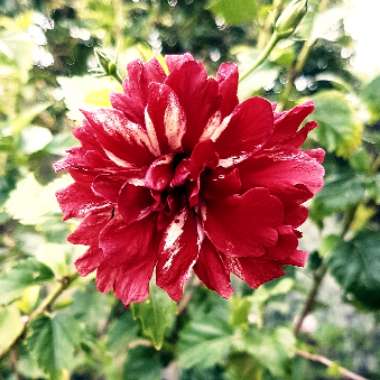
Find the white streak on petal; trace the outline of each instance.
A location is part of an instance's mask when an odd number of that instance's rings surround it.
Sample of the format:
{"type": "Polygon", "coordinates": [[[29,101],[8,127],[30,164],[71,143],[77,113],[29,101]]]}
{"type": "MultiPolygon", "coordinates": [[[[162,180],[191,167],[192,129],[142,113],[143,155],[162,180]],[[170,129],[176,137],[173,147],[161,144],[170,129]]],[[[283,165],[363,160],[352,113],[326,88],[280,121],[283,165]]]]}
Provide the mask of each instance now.
{"type": "Polygon", "coordinates": [[[145,182],[143,178],[131,178],[127,180],[128,183],[133,185],[136,186],[144,187],[145,186],[145,182]]]}
{"type": "Polygon", "coordinates": [[[141,126],[137,124],[132,122],[125,117],[115,111],[103,110],[104,111],[99,111],[92,114],[94,121],[102,126],[107,134],[114,136],[115,132],[122,136],[127,143],[134,143],[138,145],[143,146],[149,149],[153,153],[151,143],[147,133],[143,130],[141,126]]]}
{"type": "Polygon", "coordinates": [[[174,258],[178,253],[181,248],[180,239],[184,231],[184,226],[187,219],[187,214],[186,209],[183,209],[174,219],[169,226],[166,232],[165,239],[164,247],[164,251],[168,251],[168,259],[163,268],[164,270],[168,270],[171,266],[174,258]]]}
{"type": "Polygon", "coordinates": [[[141,127],[141,126],[135,123],[128,121],[122,133],[123,137],[128,141],[134,140],[138,145],[147,147],[151,152],[153,154],[151,143],[149,138],[147,134],[141,127]]]}
{"type": "Polygon", "coordinates": [[[215,130],[212,134],[211,136],[211,140],[215,142],[220,136],[225,129],[227,128],[232,117],[232,114],[231,114],[227,116],[226,116],[221,123],[215,130]]]}
{"type": "Polygon", "coordinates": [[[106,149],[103,149],[108,158],[112,161],[117,165],[121,167],[128,168],[133,168],[134,166],[126,161],[122,159],[106,149]]]}
{"type": "Polygon", "coordinates": [[[202,223],[198,221],[197,224],[197,244],[198,252],[200,252],[203,241],[205,236],[203,228],[201,224],[202,223]]]}
{"type": "Polygon", "coordinates": [[[216,111],[209,119],[199,141],[201,142],[205,140],[210,139],[212,135],[220,125],[221,123],[221,115],[220,111],[216,111]]]}
{"type": "Polygon", "coordinates": [[[234,156],[223,159],[220,159],[218,163],[218,166],[225,168],[228,168],[238,164],[248,158],[248,155],[246,154],[242,154],[238,156],[234,156]]]}
{"type": "Polygon", "coordinates": [[[145,108],[144,116],[145,120],[145,124],[147,132],[148,137],[150,142],[150,146],[152,150],[152,152],[156,157],[161,155],[161,152],[156,132],[152,121],[149,115],[147,108],[145,108]]]}
{"type": "Polygon", "coordinates": [[[169,93],[168,98],[168,103],[165,111],[164,118],[165,132],[168,142],[169,146],[174,150],[180,149],[181,145],[182,138],[185,132],[185,117],[182,111],[179,103],[176,97],[173,93],[169,93]]]}

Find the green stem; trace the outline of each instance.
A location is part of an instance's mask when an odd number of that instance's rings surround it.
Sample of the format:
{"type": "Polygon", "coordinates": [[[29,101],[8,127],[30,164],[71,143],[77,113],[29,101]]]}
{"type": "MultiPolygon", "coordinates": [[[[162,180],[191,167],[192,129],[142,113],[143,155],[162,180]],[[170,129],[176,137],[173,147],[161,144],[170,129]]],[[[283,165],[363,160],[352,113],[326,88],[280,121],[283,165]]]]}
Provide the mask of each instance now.
{"type": "Polygon", "coordinates": [[[275,23],[275,22],[282,10],[285,2],[285,0],[275,0],[273,6],[272,5],[272,10],[266,19],[261,32],[260,32],[257,45],[259,49],[263,48],[268,40],[272,30],[272,28],[275,23]]]}
{"type": "Polygon", "coordinates": [[[282,39],[276,32],[274,32],[271,37],[263,51],[249,69],[241,76],[240,81],[240,82],[244,80],[258,67],[265,61],[279,41],[282,39]]]}
{"type": "Polygon", "coordinates": [[[74,275],[62,277],[58,282],[43,300],[37,308],[30,314],[26,320],[22,329],[7,349],[0,354],[0,359],[6,356],[10,352],[11,352],[16,345],[26,332],[29,325],[36,319],[47,311],[55,302],[62,293],[78,278],[78,274],[72,274],[74,275]]]}
{"type": "MultiPolygon", "coordinates": [[[[314,45],[315,41],[310,34],[304,43],[300,52],[297,56],[290,69],[287,78],[286,85],[280,97],[279,108],[282,109],[286,108],[288,104],[290,95],[293,89],[295,80],[302,71],[303,70],[307,60],[314,45]]],[[[322,0],[319,5],[318,12],[320,12],[327,8],[329,0],[322,0]]],[[[312,26],[309,30],[312,31],[312,26]]]]}

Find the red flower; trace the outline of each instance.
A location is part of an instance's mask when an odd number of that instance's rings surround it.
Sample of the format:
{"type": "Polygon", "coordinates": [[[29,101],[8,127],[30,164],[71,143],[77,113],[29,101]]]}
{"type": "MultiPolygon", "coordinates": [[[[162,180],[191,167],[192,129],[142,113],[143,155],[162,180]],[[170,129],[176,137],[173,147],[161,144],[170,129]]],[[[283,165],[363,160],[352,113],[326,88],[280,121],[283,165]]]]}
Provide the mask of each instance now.
{"type": "Polygon", "coordinates": [[[189,54],[166,57],[169,72],[167,76],[155,58],[147,63],[135,61],[128,65],[129,78],[124,83],[124,93],[111,95],[112,108],[85,113],[85,123],[73,132],[82,145],[69,150],[67,156],[55,165],[56,170],[67,170],[76,182],[56,194],[66,219],[74,217],[84,218],[76,231],[69,236],[70,243],[89,245],[88,251],[75,263],[81,276],[96,270],[96,285],[101,292],[112,290],[124,304],[143,301],[148,295],[148,285],[154,270],[157,285],[164,289],[175,300],[181,299],[186,281],[193,270],[204,284],[224,297],[231,296],[230,273],[236,275],[253,287],[283,275],[284,265],[304,266],[307,254],[297,248],[301,234],[296,230],[307,218],[307,209],[302,205],[323,186],[323,149],[305,150],[300,149],[309,131],[316,127],[315,121],[300,127],[303,121],[313,110],[313,104],[308,102],[285,112],[275,113],[273,103],[256,96],[240,103],[237,97],[238,73],[236,65],[227,62],[221,65],[215,78],[208,77],[204,67],[189,54]]]}

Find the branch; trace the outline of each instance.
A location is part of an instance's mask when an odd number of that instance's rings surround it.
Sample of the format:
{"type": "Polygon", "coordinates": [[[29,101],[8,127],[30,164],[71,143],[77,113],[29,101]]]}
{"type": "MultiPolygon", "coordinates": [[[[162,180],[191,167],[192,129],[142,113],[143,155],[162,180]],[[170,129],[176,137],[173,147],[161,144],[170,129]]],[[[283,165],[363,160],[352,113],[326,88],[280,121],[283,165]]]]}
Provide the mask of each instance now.
{"type": "Polygon", "coordinates": [[[46,312],[55,302],[62,293],[71,285],[74,280],[78,278],[78,274],[74,274],[70,276],[66,276],[59,280],[55,287],[51,291],[43,300],[37,308],[28,316],[26,316],[24,324],[22,329],[7,349],[0,353],[0,359],[6,356],[16,345],[25,334],[30,323],[46,312]]]}
{"type": "Polygon", "coordinates": [[[296,354],[301,357],[308,360],[319,363],[329,368],[332,367],[342,376],[347,379],[354,380],[369,380],[339,365],[335,362],[331,360],[324,356],[316,354],[313,354],[309,352],[301,350],[296,350],[296,354]]]}
{"type": "MultiPolygon", "coordinates": [[[[325,259],[320,268],[318,272],[314,275],[312,287],[307,297],[303,308],[299,316],[296,320],[294,328],[294,333],[297,337],[301,329],[304,321],[307,315],[312,311],[318,296],[319,291],[323,281],[327,273],[328,269],[328,264],[325,259]]],[[[356,213],[359,203],[352,208],[348,212],[340,234],[340,239],[343,240],[348,232],[356,213]]]]}

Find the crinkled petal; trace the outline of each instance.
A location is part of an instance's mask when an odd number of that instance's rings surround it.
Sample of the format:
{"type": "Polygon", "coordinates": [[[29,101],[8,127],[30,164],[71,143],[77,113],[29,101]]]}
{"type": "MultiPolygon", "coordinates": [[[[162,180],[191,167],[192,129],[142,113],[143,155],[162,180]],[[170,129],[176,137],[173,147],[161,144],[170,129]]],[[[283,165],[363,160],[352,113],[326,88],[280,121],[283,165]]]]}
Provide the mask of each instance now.
{"type": "Polygon", "coordinates": [[[260,97],[255,97],[245,101],[236,107],[229,122],[219,136],[213,136],[216,142],[217,151],[222,158],[238,156],[244,153],[251,153],[256,151],[265,144],[272,132],[273,128],[273,114],[270,102],[260,97]]]}
{"type": "Polygon", "coordinates": [[[98,248],[90,247],[86,252],[85,254],[84,254],[75,261],[75,266],[77,270],[81,276],[85,276],[87,275],[99,267],[103,261],[102,251],[98,248]]]}
{"type": "Polygon", "coordinates": [[[120,265],[126,262],[131,262],[131,260],[139,260],[139,257],[144,256],[149,247],[154,235],[154,218],[146,218],[140,221],[127,225],[122,217],[115,217],[107,223],[101,232],[99,238],[99,246],[102,250],[105,258],[111,266],[115,266],[120,265]]]}
{"type": "Polygon", "coordinates": [[[198,181],[200,175],[206,168],[213,169],[215,168],[218,162],[218,156],[215,151],[214,143],[210,140],[205,140],[198,143],[194,148],[191,155],[188,159],[184,159],[177,167],[173,178],[171,182],[171,186],[178,186],[184,184],[189,177],[192,181],[198,181]]]}
{"type": "Polygon", "coordinates": [[[123,265],[118,273],[115,280],[114,289],[116,296],[121,300],[123,304],[127,306],[131,303],[141,302],[148,298],[149,294],[149,283],[153,273],[157,258],[157,247],[152,243],[147,251],[141,253],[138,258],[123,265]]]}
{"type": "Polygon", "coordinates": [[[122,176],[111,175],[107,174],[103,174],[95,177],[92,183],[91,187],[94,194],[107,200],[114,203],[117,201],[119,192],[121,188],[126,181],[126,178],[122,176]]]}
{"type": "Polygon", "coordinates": [[[281,264],[271,260],[264,257],[260,258],[242,257],[243,258],[229,258],[228,260],[230,270],[243,280],[252,288],[256,288],[265,283],[272,280],[280,277],[284,275],[284,272],[282,268],[281,264]]]}
{"type": "Polygon", "coordinates": [[[146,173],[144,181],[147,188],[157,191],[161,191],[168,187],[173,175],[173,166],[172,168],[173,155],[168,154],[157,159],[151,164],[146,173]]]}
{"type": "Polygon", "coordinates": [[[147,109],[149,118],[145,117],[147,130],[153,127],[159,147],[161,153],[166,153],[180,150],[182,146],[182,139],[186,130],[186,118],[185,113],[175,92],[168,86],[164,84],[152,83],[149,87],[149,95],[147,109]]]}
{"type": "Polygon", "coordinates": [[[215,79],[207,77],[206,71],[203,65],[195,61],[189,61],[184,63],[179,67],[168,75],[165,83],[172,88],[177,95],[182,106],[185,112],[187,122],[186,124],[187,128],[182,142],[185,150],[191,150],[198,141],[210,117],[215,113],[218,108],[220,103],[220,99],[218,95],[218,85],[215,79]]]}
{"type": "Polygon", "coordinates": [[[278,198],[270,194],[268,190],[264,188],[254,188],[241,195],[236,195],[230,196],[221,200],[217,199],[208,201],[203,213],[204,227],[206,234],[216,248],[226,255],[238,257],[243,256],[260,256],[264,255],[266,247],[270,247],[276,244],[278,235],[277,231],[277,227],[281,225],[284,217],[282,204],[278,198]]]}
{"type": "Polygon", "coordinates": [[[323,185],[323,181],[324,169],[319,162],[306,153],[302,151],[294,149],[290,149],[282,151],[268,151],[266,154],[259,157],[254,157],[242,163],[239,168],[244,188],[248,189],[257,186],[268,188],[271,192],[285,199],[291,198],[296,201],[303,202],[320,190],[323,185]]]}
{"type": "Polygon", "coordinates": [[[174,55],[176,54],[170,55],[166,55],[165,59],[168,66],[170,72],[172,72],[177,69],[178,69],[185,63],[191,61],[195,61],[194,57],[189,53],[184,53],[186,54],[182,54],[174,55]]]}
{"type": "Polygon", "coordinates": [[[128,64],[127,68],[128,72],[128,78],[123,82],[124,93],[115,93],[111,95],[111,102],[114,108],[123,112],[129,120],[142,126],[144,122],[144,110],[147,103],[148,95],[148,88],[150,83],[153,82],[161,83],[165,80],[166,76],[158,60],[154,58],[145,64],[141,60],[136,60],[128,64]]]}
{"type": "Polygon", "coordinates": [[[176,215],[168,227],[163,236],[160,247],[160,252],[156,272],[157,285],[166,291],[173,300],[177,301],[182,297],[185,284],[191,273],[192,268],[197,259],[199,250],[198,247],[197,228],[195,218],[185,207],[180,213],[176,215]]]}
{"type": "Polygon", "coordinates": [[[130,183],[126,183],[122,188],[119,195],[118,204],[118,209],[120,213],[123,217],[125,224],[130,224],[140,220],[146,217],[154,211],[157,205],[156,200],[152,196],[150,190],[143,186],[134,185],[130,183]]]}
{"type": "Polygon", "coordinates": [[[233,291],[230,281],[230,274],[229,270],[225,265],[220,256],[220,255],[210,241],[206,238],[204,239],[198,259],[194,267],[194,271],[199,278],[208,288],[213,290],[223,297],[228,298],[232,295],[233,291]]]}
{"type": "Polygon", "coordinates": [[[148,164],[152,161],[153,156],[150,150],[150,143],[146,131],[136,124],[128,120],[123,113],[113,109],[99,109],[93,112],[83,111],[83,112],[88,121],[91,125],[94,133],[103,149],[109,159],[119,166],[124,168],[135,167],[140,167],[148,164]]]}
{"type": "Polygon", "coordinates": [[[242,185],[238,168],[228,169],[218,167],[208,176],[206,178],[204,182],[204,195],[205,199],[220,198],[225,197],[231,195],[240,193],[242,185]]]}
{"type": "MultiPolygon", "coordinates": [[[[299,127],[306,117],[314,111],[314,104],[312,101],[308,101],[289,110],[281,113],[275,120],[274,125],[274,129],[273,134],[268,143],[271,146],[288,144],[295,146],[294,141],[297,131],[299,127]]],[[[302,136],[306,138],[305,133],[312,129],[311,127],[315,125],[309,125],[307,129],[303,132],[302,136]]],[[[300,141],[297,141],[297,145],[300,146],[303,142],[301,138],[300,141]]]]}
{"type": "Polygon", "coordinates": [[[221,97],[221,101],[220,110],[222,117],[224,117],[231,113],[235,107],[238,103],[237,91],[238,87],[238,79],[239,77],[237,65],[233,63],[222,63],[218,69],[217,76],[217,80],[219,87],[219,94],[221,97]]]}
{"type": "Polygon", "coordinates": [[[112,216],[112,208],[110,205],[109,207],[99,211],[89,213],[81,222],[74,232],[69,235],[67,239],[73,244],[80,244],[87,245],[98,246],[99,235],[101,231],[111,218],[112,216]]]}
{"type": "Polygon", "coordinates": [[[61,208],[63,212],[64,220],[74,217],[82,217],[89,212],[99,210],[106,207],[110,204],[103,199],[94,195],[90,188],[82,185],[78,183],[74,183],[64,189],[57,192],[56,197],[61,208]]]}

